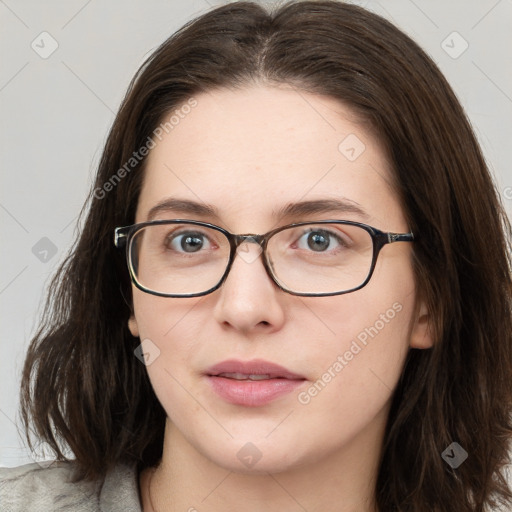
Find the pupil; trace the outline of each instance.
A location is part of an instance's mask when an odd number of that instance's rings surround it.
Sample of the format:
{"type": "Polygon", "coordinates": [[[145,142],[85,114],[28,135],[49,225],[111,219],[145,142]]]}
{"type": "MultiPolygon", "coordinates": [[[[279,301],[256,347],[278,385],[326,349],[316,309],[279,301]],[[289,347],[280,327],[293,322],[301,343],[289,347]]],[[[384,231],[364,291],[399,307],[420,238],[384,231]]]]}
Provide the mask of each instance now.
{"type": "Polygon", "coordinates": [[[191,235],[182,238],[182,240],[181,245],[183,250],[187,252],[195,252],[201,248],[203,244],[203,243],[202,239],[197,236],[189,236],[191,235]]]}
{"type": "Polygon", "coordinates": [[[309,235],[308,240],[308,246],[313,250],[321,250],[326,249],[329,245],[329,241],[327,237],[321,234],[317,233],[309,235]]]}

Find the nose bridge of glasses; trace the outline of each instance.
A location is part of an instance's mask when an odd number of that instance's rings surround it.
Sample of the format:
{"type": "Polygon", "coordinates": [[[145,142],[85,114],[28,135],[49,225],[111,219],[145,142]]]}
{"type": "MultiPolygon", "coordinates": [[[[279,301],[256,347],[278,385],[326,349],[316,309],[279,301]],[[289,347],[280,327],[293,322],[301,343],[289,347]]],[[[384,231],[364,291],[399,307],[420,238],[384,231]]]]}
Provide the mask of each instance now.
{"type": "Polygon", "coordinates": [[[264,235],[250,234],[241,234],[239,235],[235,235],[235,244],[238,248],[241,244],[246,243],[251,243],[258,244],[261,248],[263,245],[264,239],[264,235]]]}
{"type": "Polygon", "coordinates": [[[235,240],[236,253],[247,263],[251,263],[255,261],[260,255],[263,251],[264,244],[265,238],[263,235],[249,234],[243,234],[239,235],[235,235],[234,242],[235,240]],[[256,244],[258,247],[254,250],[250,250],[248,243],[249,244],[256,244]]]}

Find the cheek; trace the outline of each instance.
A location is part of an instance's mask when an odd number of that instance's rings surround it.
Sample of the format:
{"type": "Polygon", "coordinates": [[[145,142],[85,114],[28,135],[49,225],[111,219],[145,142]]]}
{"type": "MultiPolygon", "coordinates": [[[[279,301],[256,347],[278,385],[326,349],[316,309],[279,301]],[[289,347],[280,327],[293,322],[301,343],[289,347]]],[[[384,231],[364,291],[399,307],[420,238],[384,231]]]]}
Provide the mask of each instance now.
{"type": "MultiPolygon", "coordinates": [[[[331,332],[331,336],[324,336],[313,344],[307,354],[307,358],[311,363],[312,378],[319,384],[315,386],[321,392],[325,388],[343,387],[346,391],[354,389],[358,395],[360,390],[368,390],[369,386],[380,380],[385,387],[393,388],[399,375],[408,351],[408,334],[413,305],[412,301],[400,297],[396,300],[390,300],[386,297],[383,301],[375,301],[371,304],[363,302],[353,301],[345,307],[337,308],[337,313],[316,309],[317,317],[337,318],[336,322],[331,320],[327,327],[331,332]]],[[[315,396],[313,388],[310,395],[315,396]]]]}
{"type": "Polygon", "coordinates": [[[141,291],[133,286],[133,301],[137,325],[139,332],[139,336],[141,340],[148,338],[152,340],[156,343],[165,344],[173,338],[172,334],[182,328],[187,321],[187,316],[202,298],[183,299],[169,298],[155,296],[141,291]]]}
{"type": "MultiPolygon", "coordinates": [[[[314,438],[308,441],[314,445],[317,453],[328,453],[337,447],[348,446],[364,431],[385,424],[394,390],[400,377],[408,350],[409,321],[413,304],[404,298],[389,302],[388,297],[372,304],[356,301],[338,316],[339,322],[331,326],[337,331],[329,343],[325,338],[320,348],[306,355],[311,363],[311,382],[308,387],[297,394],[295,414],[300,430],[315,433],[314,438]]],[[[283,435],[282,442],[286,442],[286,432],[279,432],[283,435]]]]}
{"type": "Polygon", "coordinates": [[[186,299],[176,299],[159,297],[144,293],[136,289],[134,293],[134,302],[135,316],[143,351],[150,354],[147,370],[154,389],[161,400],[160,392],[172,392],[184,378],[186,370],[190,368],[190,358],[194,353],[200,341],[196,331],[197,325],[190,325],[190,319],[193,315],[193,309],[202,298],[186,299]]]}
{"type": "Polygon", "coordinates": [[[168,417],[174,422],[186,424],[189,414],[195,415],[199,412],[194,409],[199,405],[191,399],[186,390],[189,389],[187,370],[189,366],[189,354],[194,353],[186,346],[186,342],[180,342],[180,336],[176,336],[177,326],[180,318],[170,314],[168,308],[156,307],[150,308],[143,307],[136,309],[143,351],[151,354],[146,362],[146,370],[154,392],[158,400],[166,412],[168,417]]]}
{"type": "Polygon", "coordinates": [[[341,418],[349,409],[356,417],[359,411],[374,414],[389,400],[401,374],[409,348],[409,340],[415,301],[415,291],[412,273],[409,268],[398,268],[386,263],[381,267],[377,267],[371,281],[362,289],[354,293],[330,298],[323,302],[319,300],[307,304],[314,313],[309,326],[303,325],[303,332],[315,333],[314,324],[323,335],[316,338],[305,355],[310,362],[313,384],[298,397],[298,402],[307,407],[311,404],[319,415],[328,414],[339,414],[341,418]]]}

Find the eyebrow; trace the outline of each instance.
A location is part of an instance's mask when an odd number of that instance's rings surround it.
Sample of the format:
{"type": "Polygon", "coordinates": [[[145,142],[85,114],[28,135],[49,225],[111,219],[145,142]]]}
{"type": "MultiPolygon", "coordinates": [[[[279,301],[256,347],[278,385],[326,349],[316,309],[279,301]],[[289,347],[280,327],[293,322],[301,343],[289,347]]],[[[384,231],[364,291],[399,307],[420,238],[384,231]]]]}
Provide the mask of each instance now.
{"type": "Polygon", "coordinates": [[[151,208],[148,213],[147,217],[147,221],[151,221],[158,215],[162,213],[182,213],[205,217],[206,216],[219,218],[216,208],[208,204],[184,199],[170,198],[166,198],[151,208]]]}
{"type": "Polygon", "coordinates": [[[344,197],[343,199],[326,199],[303,201],[288,204],[278,210],[273,212],[273,216],[279,218],[299,217],[308,215],[324,213],[355,214],[366,220],[370,220],[370,215],[357,203],[344,197]]]}
{"type": "MultiPolygon", "coordinates": [[[[287,204],[278,209],[272,211],[272,216],[277,219],[300,217],[309,215],[325,213],[350,214],[355,214],[365,220],[370,220],[370,215],[359,204],[346,198],[341,199],[322,199],[303,201],[287,204]]],[[[218,210],[213,206],[208,204],[185,199],[173,198],[166,198],[151,208],[148,213],[147,217],[147,221],[151,221],[158,215],[163,213],[186,214],[204,217],[212,217],[216,219],[220,218],[218,210]]]]}

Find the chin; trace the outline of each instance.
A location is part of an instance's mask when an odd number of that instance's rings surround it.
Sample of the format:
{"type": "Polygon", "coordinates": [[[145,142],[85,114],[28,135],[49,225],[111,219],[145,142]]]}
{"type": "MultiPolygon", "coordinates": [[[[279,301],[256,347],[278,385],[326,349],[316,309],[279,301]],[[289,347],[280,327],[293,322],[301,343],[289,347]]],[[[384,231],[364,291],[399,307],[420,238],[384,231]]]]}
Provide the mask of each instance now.
{"type": "Polygon", "coordinates": [[[308,459],[314,459],[315,457],[309,457],[305,454],[300,453],[291,443],[289,447],[282,444],[278,445],[271,443],[264,438],[253,442],[249,441],[230,440],[229,445],[217,443],[217,450],[212,453],[211,448],[212,444],[209,444],[207,451],[202,453],[215,464],[227,470],[240,474],[263,475],[270,473],[279,473],[288,471],[299,467],[306,464],[308,459]]]}

